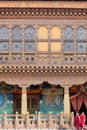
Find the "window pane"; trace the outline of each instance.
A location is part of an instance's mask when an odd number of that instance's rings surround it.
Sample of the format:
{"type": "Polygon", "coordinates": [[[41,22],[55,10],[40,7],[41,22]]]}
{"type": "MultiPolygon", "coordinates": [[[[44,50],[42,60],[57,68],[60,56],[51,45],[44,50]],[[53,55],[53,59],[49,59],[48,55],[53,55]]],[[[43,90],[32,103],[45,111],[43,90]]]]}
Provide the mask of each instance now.
{"type": "Polygon", "coordinates": [[[51,51],[61,51],[61,42],[51,42],[51,51]]]}
{"type": "Polygon", "coordinates": [[[12,45],[12,51],[21,51],[22,46],[21,43],[22,42],[13,42],[12,45]]]}
{"type": "Polygon", "coordinates": [[[61,39],[61,30],[57,27],[53,27],[51,30],[51,34],[49,35],[51,35],[51,39],[61,39]]]}
{"type": "Polygon", "coordinates": [[[13,28],[12,31],[12,40],[15,40],[20,39],[21,41],[22,37],[22,31],[20,27],[17,26],[13,28]]]}
{"type": "Polygon", "coordinates": [[[82,42],[78,42],[80,43],[77,43],[77,51],[80,52],[86,52],[86,43],[82,42]]]}
{"type": "Polygon", "coordinates": [[[10,43],[6,42],[1,42],[0,45],[0,51],[8,51],[8,47],[9,49],[8,44],[10,43]]]}
{"type": "Polygon", "coordinates": [[[76,34],[76,39],[86,39],[86,31],[84,27],[79,27],[78,29],[77,27],[76,34]]]}
{"type": "Polygon", "coordinates": [[[38,30],[38,39],[48,39],[48,32],[47,28],[42,26],[42,28],[41,26],[38,30]]]}
{"type": "Polygon", "coordinates": [[[4,26],[0,28],[0,39],[9,39],[9,29],[6,27],[4,26]]]}
{"type": "Polygon", "coordinates": [[[32,27],[27,27],[25,30],[25,39],[28,40],[33,40],[31,39],[35,40],[35,29],[32,27]]]}
{"type": "Polygon", "coordinates": [[[48,51],[48,42],[38,42],[38,51],[48,51]]]}
{"type": "Polygon", "coordinates": [[[63,30],[63,39],[73,39],[73,29],[70,27],[65,27],[63,30]]]}
{"type": "Polygon", "coordinates": [[[66,52],[72,52],[73,50],[73,43],[71,42],[65,42],[63,45],[63,50],[66,52]]]}
{"type": "Polygon", "coordinates": [[[29,52],[34,51],[35,51],[35,43],[33,42],[25,42],[25,51],[31,51],[29,52]]]}

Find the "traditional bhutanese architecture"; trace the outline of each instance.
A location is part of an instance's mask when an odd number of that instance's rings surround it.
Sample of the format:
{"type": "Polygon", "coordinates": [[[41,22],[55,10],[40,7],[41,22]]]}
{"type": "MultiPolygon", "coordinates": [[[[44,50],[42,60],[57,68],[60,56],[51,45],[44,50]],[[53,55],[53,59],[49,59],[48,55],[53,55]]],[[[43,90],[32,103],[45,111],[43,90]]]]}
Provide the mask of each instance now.
{"type": "Polygon", "coordinates": [[[64,112],[65,114],[69,114],[73,111],[75,112],[79,111],[80,112],[84,111],[87,117],[87,92],[86,94],[87,88],[87,28],[87,2],[79,1],[67,1],[69,0],[63,1],[32,1],[24,0],[26,1],[18,0],[12,0],[14,1],[9,0],[5,1],[0,1],[0,112],[2,115],[5,111],[9,114],[16,113],[17,110],[19,113],[26,114],[28,110],[31,113],[35,113],[40,112],[47,115],[50,111],[54,114],[64,112]]]}

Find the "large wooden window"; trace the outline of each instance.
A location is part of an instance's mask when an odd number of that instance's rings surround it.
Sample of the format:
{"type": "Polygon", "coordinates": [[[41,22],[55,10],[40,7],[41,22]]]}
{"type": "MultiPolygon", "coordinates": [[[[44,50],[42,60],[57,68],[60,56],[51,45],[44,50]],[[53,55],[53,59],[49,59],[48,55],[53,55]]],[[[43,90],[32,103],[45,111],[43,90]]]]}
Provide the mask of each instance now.
{"type": "MultiPolygon", "coordinates": [[[[39,107],[40,95],[36,94],[31,95],[33,94],[28,94],[27,97],[27,109],[29,112],[33,111],[31,112],[39,111],[39,107]]],[[[21,94],[14,94],[13,99],[13,110],[15,114],[16,112],[17,110],[20,114],[21,112],[21,94]]]]}

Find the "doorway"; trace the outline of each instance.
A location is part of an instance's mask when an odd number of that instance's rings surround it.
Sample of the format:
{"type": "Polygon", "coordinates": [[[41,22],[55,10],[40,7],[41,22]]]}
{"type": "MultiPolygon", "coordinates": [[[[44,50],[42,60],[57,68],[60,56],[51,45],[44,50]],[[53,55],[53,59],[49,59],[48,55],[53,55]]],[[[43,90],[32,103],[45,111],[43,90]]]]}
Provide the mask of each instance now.
{"type": "MultiPolygon", "coordinates": [[[[87,110],[85,106],[84,102],[83,102],[81,107],[79,111],[78,112],[80,115],[83,111],[86,117],[86,125],[87,123],[87,110]]],[[[74,112],[74,117],[76,113],[76,112],[73,107],[71,102],[71,112],[74,112]]]]}

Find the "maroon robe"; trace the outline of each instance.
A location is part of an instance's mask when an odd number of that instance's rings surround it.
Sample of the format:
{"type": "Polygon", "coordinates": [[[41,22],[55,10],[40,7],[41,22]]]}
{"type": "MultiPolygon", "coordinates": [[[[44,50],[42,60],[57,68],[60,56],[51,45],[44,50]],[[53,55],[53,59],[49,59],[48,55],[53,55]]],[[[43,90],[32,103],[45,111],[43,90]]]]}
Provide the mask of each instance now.
{"type": "Polygon", "coordinates": [[[76,114],[75,118],[74,116],[74,123],[76,128],[79,129],[80,125],[80,119],[79,114],[76,114]]]}
{"type": "Polygon", "coordinates": [[[84,113],[83,112],[80,116],[80,127],[84,128],[86,120],[86,117],[84,113]]]}

